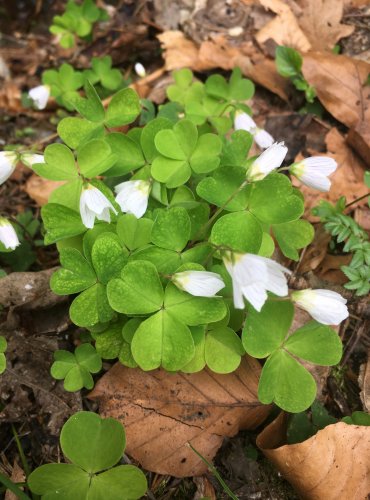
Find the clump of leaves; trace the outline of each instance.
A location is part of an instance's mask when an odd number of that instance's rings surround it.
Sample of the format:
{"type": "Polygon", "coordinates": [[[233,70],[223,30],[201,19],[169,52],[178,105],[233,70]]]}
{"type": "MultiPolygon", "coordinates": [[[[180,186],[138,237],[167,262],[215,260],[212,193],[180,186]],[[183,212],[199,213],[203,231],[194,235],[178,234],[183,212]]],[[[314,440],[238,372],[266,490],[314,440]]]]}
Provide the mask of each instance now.
{"type": "Polygon", "coordinates": [[[123,77],[121,72],[117,69],[112,68],[112,58],[108,55],[100,58],[94,56],[91,61],[91,65],[92,69],[88,70],[85,70],[84,75],[87,80],[92,84],[95,85],[99,84],[104,88],[110,91],[114,91],[118,89],[122,86],[123,82],[123,77]]]}
{"type": "Polygon", "coordinates": [[[6,359],[5,354],[7,347],[7,343],[6,339],[2,336],[0,336],[0,374],[4,372],[6,368],[6,359]]]}
{"type": "Polygon", "coordinates": [[[370,244],[367,232],[350,216],[343,213],[346,207],[346,199],[342,197],[335,206],[323,200],[313,211],[314,215],[319,216],[324,225],[325,229],[331,234],[336,241],[336,244],[344,244],[342,251],[353,254],[352,260],[348,266],[341,266],[341,269],[350,281],[343,286],[350,290],[355,290],[356,296],[363,296],[368,294],[370,290],[370,244]]]}
{"type": "Polygon", "coordinates": [[[69,63],[63,63],[59,69],[51,69],[43,72],[42,79],[43,84],[50,86],[52,96],[56,99],[57,103],[69,110],[72,111],[74,108],[70,101],[74,98],[79,95],[77,91],[84,86],[84,77],[82,72],[74,70],[74,69],[69,63]]]}
{"type": "Polygon", "coordinates": [[[64,350],[59,350],[54,353],[54,362],[51,368],[51,374],[55,379],[60,380],[64,379],[64,388],[68,391],[72,392],[80,390],[84,387],[89,390],[93,388],[94,382],[91,373],[98,373],[102,367],[102,362],[101,358],[91,344],[86,343],[78,346],[73,355],[71,352],[64,350]]]}
{"type": "Polygon", "coordinates": [[[60,443],[63,454],[70,463],[56,463],[43,465],[32,472],[28,479],[28,486],[34,494],[40,495],[42,499],[55,500],[59,498],[67,498],[85,500],[94,498],[98,499],[115,500],[119,498],[134,500],[141,498],[147,490],[147,482],[145,476],[137,467],[130,465],[116,465],[122,458],[125,447],[125,432],[121,423],[111,418],[104,419],[95,413],[82,411],[77,413],[68,419],[61,430],[60,443]]]}
{"type": "MultiPolygon", "coordinates": [[[[254,138],[244,130],[231,131],[234,113],[250,111],[245,101],[253,95],[253,85],[236,69],[229,80],[214,74],[203,83],[195,81],[190,70],[174,72],[175,84],[167,90],[170,101],[159,110],[146,105],[145,126],[124,132],[111,129],[134,123],[141,113],[140,99],[132,89],[118,90],[106,110],[90,81],[85,82],[85,97],[75,96],[70,101],[81,116],[61,119],[57,131],[64,144],[52,144],[45,149],[44,162],[32,165],[35,172],[48,179],[67,181],[52,193],[48,204],[42,208],[46,244],[56,243],[60,253],[61,267],[51,278],[51,287],[56,294],[75,295],[70,308],[71,321],[90,330],[100,357],[118,360],[127,366],[150,370],[161,367],[168,371],[198,372],[207,367],[217,373],[229,373],[237,369],[245,352],[257,357],[268,357],[260,382],[259,393],[262,402],[275,402],[287,411],[298,412],[308,407],[315,398],[316,386],[311,376],[295,358],[328,365],[337,363],[341,354],[341,344],[336,331],[313,321],[286,337],[295,310],[286,290],[284,302],[276,302],[274,294],[262,292],[265,307],[261,310],[235,302],[239,287],[230,269],[243,257],[256,259],[266,272],[266,259],[273,254],[276,243],[287,258],[299,260],[299,251],[313,240],[313,227],[302,219],[304,201],[288,177],[276,170],[259,175],[255,158],[247,158],[254,138]],[[209,278],[218,291],[210,293],[197,283],[195,293],[188,287],[190,276],[209,278]],[[87,205],[86,200],[91,195],[101,200],[97,203],[87,205]],[[258,179],[249,175],[252,166],[258,179]],[[116,187],[116,199],[110,187],[116,187]]],[[[77,371],[75,358],[73,357],[72,370],[77,371]]]]}
{"type": "MultiPolygon", "coordinates": [[[[295,414],[290,417],[289,424],[287,430],[287,440],[288,444],[293,444],[300,443],[308,439],[327,426],[338,422],[338,419],[330,415],[324,406],[316,400],[307,411],[295,414]]],[[[370,426],[370,415],[361,411],[354,411],[351,416],[344,417],[341,421],[351,425],[359,425],[370,426]]]]}
{"type": "Polygon", "coordinates": [[[320,115],[322,114],[322,108],[320,104],[316,99],[316,92],[314,87],[310,86],[303,76],[302,69],[302,64],[303,62],[302,57],[298,51],[290,47],[282,46],[277,46],[275,54],[275,61],[277,70],[280,75],[286,78],[289,78],[297,90],[304,92],[306,100],[308,104],[302,109],[302,111],[314,113],[320,115]]]}
{"type": "Polygon", "coordinates": [[[58,36],[60,45],[64,48],[73,48],[76,42],[76,36],[84,40],[90,40],[93,27],[96,22],[101,21],[108,20],[109,17],[106,11],[96,6],[95,0],[83,0],[82,4],[80,5],[73,0],[69,0],[66,5],[65,12],[61,15],[54,16],[50,30],[51,33],[58,36]]]}

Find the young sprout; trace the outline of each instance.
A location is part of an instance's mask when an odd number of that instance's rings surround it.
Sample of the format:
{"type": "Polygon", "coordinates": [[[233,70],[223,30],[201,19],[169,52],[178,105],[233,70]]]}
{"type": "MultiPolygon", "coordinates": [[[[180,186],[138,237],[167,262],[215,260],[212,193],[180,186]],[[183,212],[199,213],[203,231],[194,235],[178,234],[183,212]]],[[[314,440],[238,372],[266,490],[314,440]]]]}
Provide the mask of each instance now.
{"type": "Polygon", "coordinates": [[[17,235],[11,223],[4,217],[0,217],[0,242],[4,245],[6,249],[14,250],[20,243],[17,235]]]}
{"type": "Polygon", "coordinates": [[[247,113],[243,112],[237,111],[235,115],[234,124],[234,130],[244,130],[248,132],[253,135],[254,139],[257,144],[261,149],[265,149],[273,145],[274,139],[266,130],[259,128],[255,122],[247,113]]]}
{"type": "Polygon", "coordinates": [[[331,182],[327,177],[337,169],[337,163],[333,158],[317,156],[318,157],[310,157],[305,159],[290,166],[290,172],[304,184],[319,191],[326,192],[330,190],[331,182]]]}
{"type": "Polygon", "coordinates": [[[140,218],[146,213],[151,184],[149,181],[139,180],[135,180],[133,181],[129,181],[118,184],[115,188],[117,194],[116,201],[119,205],[123,213],[133,214],[136,218],[140,218]]]}
{"type": "Polygon", "coordinates": [[[349,314],[346,304],[347,300],[338,293],[333,291],[322,289],[318,289],[314,290],[310,289],[292,292],[291,299],[300,307],[305,310],[317,321],[326,325],[337,325],[347,318],[349,314]]]}
{"type": "Polygon", "coordinates": [[[224,264],[232,279],[233,289],[234,307],[237,309],[244,309],[244,302],[243,297],[247,299],[257,311],[261,310],[267,298],[267,290],[279,296],[283,297],[288,295],[288,289],[287,280],[284,274],[292,274],[289,270],[271,259],[249,253],[243,254],[230,252],[226,252],[223,258],[224,264]]]}
{"type": "Polygon", "coordinates": [[[172,282],[179,288],[194,296],[209,297],[214,297],[218,291],[225,287],[225,284],[219,274],[206,271],[182,271],[184,272],[175,273],[172,278],[172,282]]]}
{"type": "Polygon", "coordinates": [[[271,146],[266,149],[252,164],[248,171],[247,176],[248,180],[252,181],[256,181],[261,180],[267,176],[270,172],[279,167],[280,167],[289,149],[284,145],[284,141],[279,143],[275,143],[271,146]]]}
{"type": "Polygon", "coordinates": [[[80,212],[83,224],[91,230],[94,226],[95,218],[110,223],[110,210],[117,214],[116,210],[104,194],[98,189],[90,184],[87,184],[82,191],[80,199],[80,212]]]}
{"type": "Polygon", "coordinates": [[[33,100],[35,108],[39,110],[41,110],[45,108],[47,104],[50,94],[50,87],[47,85],[41,85],[33,88],[29,90],[28,94],[31,99],[33,100]]]}

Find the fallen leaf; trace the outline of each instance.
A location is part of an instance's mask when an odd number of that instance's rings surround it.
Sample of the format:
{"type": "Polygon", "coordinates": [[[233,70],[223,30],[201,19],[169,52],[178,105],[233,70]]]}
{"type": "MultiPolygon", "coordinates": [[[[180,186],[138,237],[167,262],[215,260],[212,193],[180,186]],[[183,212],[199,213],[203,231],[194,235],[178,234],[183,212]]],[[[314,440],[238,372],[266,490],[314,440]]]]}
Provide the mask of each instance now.
{"type": "Polygon", "coordinates": [[[312,50],[326,50],[330,51],[340,39],[348,36],[354,31],[355,27],[349,25],[341,24],[343,13],[343,0],[300,0],[298,2],[302,9],[302,14],[298,21],[300,26],[306,35],[311,45],[312,50]]]}
{"type": "MultiPolygon", "coordinates": [[[[361,159],[358,157],[348,145],[344,136],[340,134],[336,128],[332,128],[327,134],[325,140],[328,153],[324,154],[320,152],[308,151],[312,155],[329,156],[335,159],[338,163],[338,167],[334,174],[330,177],[332,182],[330,192],[323,193],[303,185],[293,177],[293,184],[299,187],[305,198],[305,215],[308,220],[316,222],[319,219],[311,214],[311,209],[319,204],[320,200],[326,200],[332,203],[336,203],[340,197],[344,195],[349,203],[367,193],[368,191],[363,181],[365,166],[361,159]]],[[[354,207],[365,204],[367,200],[363,200],[354,205],[354,207]]],[[[302,157],[298,157],[297,161],[302,157]]]]}
{"type": "Polygon", "coordinates": [[[365,83],[370,73],[370,66],[367,62],[345,56],[319,52],[304,54],[302,71],[305,78],[316,90],[318,98],[326,109],[337,119],[351,129],[347,140],[356,150],[365,162],[370,166],[370,86],[365,83]]]}
{"type": "Polygon", "coordinates": [[[254,429],[269,415],[270,407],[259,403],[257,396],[258,377],[261,369],[257,360],[246,356],[239,367],[235,372],[224,375],[217,374],[207,369],[195,374],[171,373],[160,370],[145,372],[139,369],[130,369],[118,363],[100,379],[88,398],[98,401],[101,415],[115,417],[125,425],[127,440],[127,453],[140,463],[145,469],[161,474],[169,474],[177,477],[196,476],[204,474],[207,470],[207,466],[187,445],[188,441],[205,458],[209,461],[213,459],[224,438],[234,436],[241,429],[254,429]]]}
{"type": "Polygon", "coordinates": [[[370,427],[350,425],[340,422],[328,426],[306,441],[292,445],[286,445],[287,414],[282,413],[273,422],[262,431],[257,438],[256,442],[267,458],[271,460],[281,473],[293,486],[302,498],[309,500],[331,500],[346,499],[367,500],[370,489],[370,454],[368,453],[370,444],[370,427]]]}
{"type": "Polygon", "coordinates": [[[325,230],[323,224],[316,224],[315,227],[315,234],[314,238],[312,242],[306,249],[302,257],[299,268],[300,272],[303,274],[307,273],[308,271],[312,271],[318,268],[325,258],[327,252],[327,248],[329,243],[331,239],[331,235],[325,230]]]}
{"type": "Polygon", "coordinates": [[[239,66],[243,74],[278,95],[284,100],[288,101],[289,89],[289,81],[280,76],[277,72],[273,61],[267,59],[255,49],[251,50],[250,46],[242,45],[238,47],[230,45],[227,39],[222,35],[216,36],[209,40],[202,42],[200,46],[185,37],[183,33],[179,31],[167,31],[157,36],[162,46],[166,69],[169,71],[182,68],[187,67],[195,71],[205,71],[216,68],[220,68],[226,70],[232,70],[234,67],[239,66]]]}
{"type": "Polygon", "coordinates": [[[365,111],[364,90],[363,86],[370,72],[370,64],[360,60],[350,58],[344,55],[339,55],[321,52],[311,52],[303,56],[303,64],[302,68],[303,74],[308,83],[315,87],[319,99],[326,109],[337,119],[349,127],[355,126],[363,120],[365,111]]]}
{"type": "Polygon", "coordinates": [[[30,178],[27,181],[24,189],[29,196],[36,202],[38,206],[42,206],[46,204],[51,193],[57,188],[65,183],[65,181],[55,181],[42,178],[35,174],[32,174],[30,178]]]}
{"type": "Polygon", "coordinates": [[[366,411],[370,412],[370,349],[367,356],[367,362],[360,366],[359,385],[361,389],[360,397],[366,411]]]}
{"type": "Polygon", "coordinates": [[[216,494],[214,488],[212,484],[209,480],[206,475],[205,475],[198,477],[194,477],[193,481],[197,487],[197,490],[193,498],[193,500],[201,500],[205,498],[209,500],[217,500],[216,494]]]}
{"type": "MultiPolygon", "coordinates": [[[[17,461],[14,461],[12,473],[10,478],[13,483],[21,483],[25,481],[26,477],[24,472],[22,468],[18,465],[17,461]]],[[[8,489],[5,494],[4,500],[18,500],[19,497],[14,493],[8,489]]],[[[21,488],[22,490],[23,492],[23,488],[21,488]]]]}
{"type": "Polygon", "coordinates": [[[305,34],[301,29],[293,12],[289,5],[281,0],[259,0],[262,6],[276,13],[276,17],[266,24],[263,28],[259,30],[255,37],[259,44],[262,45],[269,39],[273,39],[278,45],[285,45],[301,51],[306,52],[311,49],[311,44],[305,34]]]}

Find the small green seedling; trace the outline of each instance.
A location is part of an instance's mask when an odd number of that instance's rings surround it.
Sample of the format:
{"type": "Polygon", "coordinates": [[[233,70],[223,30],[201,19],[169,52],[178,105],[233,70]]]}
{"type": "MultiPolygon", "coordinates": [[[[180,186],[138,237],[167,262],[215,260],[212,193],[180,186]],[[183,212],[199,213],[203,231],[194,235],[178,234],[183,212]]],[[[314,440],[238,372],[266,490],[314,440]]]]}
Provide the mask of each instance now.
{"type": "Polygon", "coordinates": [[[314,103],[316,92],[314,88],[308,84],[302,73],[302,57],[299,52],[292,48],[284,46],[278,46],[276,49],[275,60],[278,73],[282,76],[291,80],[296,89],[305,93],[305,97],[308,103],[314,103]]]}
{"type": "Polygon", "coordinates": [[[112,91],[118,90],[123,84],[123,77],[120,71],[117,69],[112,68],[112,58],[108,55],[100,58],[96,57],[92,57],[91,63],[92,69],[88,70],[85,70],[84,75],[87,80],[92,84],[95,85],[99,84],[105,89],[112,91]]]}
{"type": "Polygon", "coordinates": [[[42,77],[42,83],[49,86],[51,94],[56,99],[57,103],[71,111],[75,108],[70,101],[79,96],[78,90],[82,88],[84,83],[84,77],[82,72],[74,70],[74,69],[69,63],[63,63],[59,69],[52,69],[44,71],[42,77]]]}
{"type": "MultiPolygon", "coordinates": [[[[324,429],[326,426],[337,423],[339,420],[329,414],[325,407],[317,401],[315,401],[309,410],[291,415],[287,431],[287,440],[288,444],[294,444],[303,442],[316,434],[320,430],[324,429]]],[[[342,418],[341,421],[351,425],[357,425],[370,426],[370,414],[360,411],[356,411],[351,414],[353,415],[342,418]]]]}
{"type": "Polygon", "coordinates": [[[359,411],[354,411],[351,416],[344,417],[341,421],[351,425],[355,425],[370,426],[370,414],[365,412],[359,411]]]}
{"type": "Polygon", "coordinates": [[[107,12],[103,9],[97,7],[94,0],[83,0],[81,6],[72,0],[68,0],[65,11],[62,15],[54,16],[52,24],[50,28],[51,33],[58,36],[60,45],[64,48],[73,48],[76,42],[76,37],[86,40],[90,39],[94,23],[109,19],[107,12]]]}
{"type": "Polygon", "coordinates": [[[354,290],[357,296],[363,296],[368,294],[370,290],[370,243],[368,234],[352,217],[343,213],[346,207],[346,201],[343,196],[335,206],[326,201],[322,201],[318,206],[313,209],[314,215],[318,216],[324,224],[325,229],[336,239],[336,245],[344,245],[341,251],[347,253],[352,253],[353,257],[349,265],[341,266],[341,269],[350,281],[343,286],[350,290],[354,290]]]}
{"type": "Polygon", "coordinates": [[[6,359],[5,354],[7,347],[7,343],[6,339],[2,336],[0,336],[0,374],[1,374],[5,371],[6,367],[6,359]]]}
{"type": "Polygon", "coordinates": [[[40,495],[43,500],[71,499],[78,500],[102,499],[107,500],[135,500],[141,498],[147,490],[147,482],[145,476],[137,467],[130,465],[116,465],[122,458],[126,442],[124,429],[121,423],[111,418],[104,419],[95,413],[82,411],[69,418],[62,428],[60,439],[61,448],[65,457],[70,463],[56,463],[43,465],[31,473],[28,479],[28,486],[34,494],[40,495]]]}
{"type": "Polygon", "coordinates": [[[78,346],[73,355],[70,351],[62,350],[56,351],[54,354],[54,362],[51,367],[51,374],[55,379],[60,380],[64,379],[64,388],[70,392],[78,391],[84,387],[87,389],[92,389],[94,385],[93,379],[91,373],[98,373],[102,367],[102,360],[92,345],[86,343],[78,346]]]}

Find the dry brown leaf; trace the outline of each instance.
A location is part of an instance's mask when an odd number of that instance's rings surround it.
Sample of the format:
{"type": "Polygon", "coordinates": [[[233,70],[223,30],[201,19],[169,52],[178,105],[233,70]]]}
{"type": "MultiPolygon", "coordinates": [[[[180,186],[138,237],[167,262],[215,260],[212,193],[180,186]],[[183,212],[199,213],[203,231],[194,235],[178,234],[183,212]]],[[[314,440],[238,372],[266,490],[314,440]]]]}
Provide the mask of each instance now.
{"type": "Polygon", "coordinates": [[[268,415],[270,407],[260,404],[257,398],[257,390],[260,365],[254,358],[244,357],[237,371],[224,375],[216,374],[207,369],[195,374],[171,373],[160,370],[145,372],[139,369],[130,369],[118,363],[105,375],[100,379],[88,398],[98,400],[101,415],[115,417],[125,425],[127,440],[127,453],[140,463],[145,469],[161,474],[168,474],[178,477],[203,475],[207,470],[207,465],[187,446],[188,442],[208,460],[212,461],[225,436],[232,437],[241,429],[251,429],[257,427],[268,415]]]}
{"type": "Polygon", "coordinates": [[[302,68],[303,74],[308,83],[315,87],[318,97],[326,109],[337,119],[349,127],[355,126],[364,119],[365,109],[365,103],[363,93],[364,89],[363,86],[370,72],[370,65],[366,62],[350,58],[344,55],[338,55],[320,52],[311,52],[304,55],[302,68]]]}
{"type": "MultiPolygon", "coordinates": [[[[341,135],[337,129],[333,128],[327,134],[325,140],[327,147],[328,155],[334,158],[338,162],[338,167],[336,171],[331,177],[332,183],[329,193],[322,193],[306,186],[301,185],[297,180],[293,179],[293,184],[299,186],[305,198],[305,205],[306,209],[305,216],[312,221],[316,221],[319,219],[311,214],[311,209],[315,206],[322,200],[327,200],[335,204],[339,198],[344,195],[348,203],[368,192],[363,180],[365,165],[361,160],[352,150],[346,142],[345,137],[341,135]]],[[[323,153],[310,151],[311,154],[323,156],[323,153]]],[[[365,204],[367,200],[363,200],[360,204],[365,204]]]]}
{"type": "MultiPolygon", "coordinates": [[[[20,483],[24,482],[26,478],[23,470],[18,464],[15,460],[14,463],[12,473],[10,478],[13,483],[20,483]]],[[[16,494],[9,490],[6,490],[4,500],[16,500],[19,498],[16,494]]],[[[23,492],[23,488],[21,488],[22,490],[23,492]]]]}
{"type": "Polygon", "coordinates": [[[281,473],[294,487],[302,498],[308,500],[367,500],[370,489],[370,427],[350,425],[340,422],[326,427],[315,435],[302,443],[291,445],[286,445],[286,433],[287,417],[283,413],[259,434],[256,442],[265,455],[271,460],[281,473]]]}
{"type": "Polygon", "coordinates": [[[367,359],[366,363],[362,364],[360,369],[359,384],[361,388],[360,396],[363,404],[366,411],[370,412],[370,349],[368,352],[367,359]]]}
{"type": "Polygon", "coordinates": [[[186,38],[182,32],[178,31],[167,31],[158,36],[164,50],[165,67],[169,71],[186,67],[196,71],[203,71],[215,68],[221,68],[225,70],[232,70],[236,65],[240,67],[244,75],[278,95],[284,100],[288,101],[288,92],[289,82],[278,74],[273,61],[268,60],[254,49],[254,53],[250,54],[246,47],[241,46],[237,47],[231,46],[223,35],[216,36],[211,40],[203,41],[199,48],[193,41],[186,38]]]}
{"type": "Polygon", "coordinates": [[[370,72],[370,64],[363,61],[345,56],[319,52],[312,52],[304,56],[302,70],[305,78],[309,84],[315,87],[319,99],[324,106],[332,115],[351,129],[347,140],[356,150],[365,162],[370,166],[370,86],[365,84],[370,72]]]}
{"type": "Polygon", "coordinates": [[[38,205],[38,206],[42,206],[46,204],[50,195],[55,189],[59,187],[65,183],[65,181],[55,181],[42,178],[35,174],[33,174],[27,181],[24,189],[27,193],[38,205]]]}
{"type": "Polygon", "coordinates": [[[256,39],[260,45],[264,44],[268,39],[272,39],[279,45],[286,45],[288,46],[304,52],[310,50],[311,46],[310,42],[301,29],[295,16],[291,8],[286,3],[281,0],[259,0],[262,6],[276,13],[278,15],[269,22],[256,34],[256,39]]]}
{"type": "Polygon", "coordinates": [[[340,39],[348,36],[354,31],[355,27],[343,24],[341,24],[343,13],[343,0],[301,0],[297,3],[302,7],[302,14],[298,21],[301,28],[307,36],[313,50],[326,50],[330,51],[340,39]]]}

